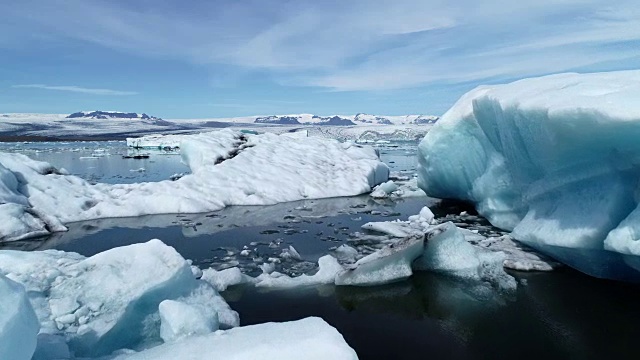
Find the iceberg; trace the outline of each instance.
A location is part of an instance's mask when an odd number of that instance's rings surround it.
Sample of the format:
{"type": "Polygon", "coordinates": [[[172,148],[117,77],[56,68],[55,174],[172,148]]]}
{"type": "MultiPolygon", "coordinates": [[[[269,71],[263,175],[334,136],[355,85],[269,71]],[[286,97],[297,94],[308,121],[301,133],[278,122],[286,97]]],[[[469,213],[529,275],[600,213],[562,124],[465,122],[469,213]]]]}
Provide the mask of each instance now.
{"type": "Polygon", "coordinates": [[[0,241],[16,240],[45,233],[67,230],[62,224],[94,219],[121,217],[135,217],[152,214],[195,213],[214,211],[232,205],[266,205],[305,199],[351,196],[369,192],[372,188],[388,179],[389,169],[379,158],[374,148],[315,137],[303,138],[270,134],[254,135],[230,130],[180,136],[181,157],[193,172],[174,181],[127,184],[91,184],[79,177],[63,174],[47,163],[33,160],[21,154],[0,153],[0,217],[7,225],[0,228],[0,241]]]}
{"type": "Polygon", "coordinates": [[[240,325],[238,314],[232,310],[212,286],[194,277],[189,263],[172,248],[156,239],[148,242],[112,249],[87,258],[77,254],[51,250],[39,252],[0,251],[0,273],[25,286],[41,327],[41,333],[63,337],[69,348],[77,356],[95,356],[106,355],[120,348],[133,348],[161,341],[159,307],[164,300],[174,300],[186,304],[181,307],[198,308],[204,318],[219,319],[220,327],[228,328],[240,325]]]}
{"type": "Polygon", "coordinates": [[[604,249],[625,254],[640,255],[640,233],[638,201],[638,183],[640,179],[640,110],[640,70],[584,74],[566,73],[522,80],[504,85],[481,86],[464,95],[433,127],[419,145],[419,185],[430,196],[459,199],[474,203],[478,211],[494,225],[512,232],[512,238],[533,246],[556,246],[585,249],[604,249]]]}
{"type": "Polygon", "coordinates": [[[463,233],[453,223],[449,222],[433,227],[427,235],[423,255],[415,261],[414,266],[417,270],[431,271],[443,273],[465,279],[490,283],[501,291],[514,291],[517,286],[516,280],[504,271],[504,263],[506,256],[503,252],[486,250],[472,245],[466,241],[463,233]]]}
{"type": "Polygon", "coordinates": [[[28,299],[23,286],[11,280],[0,274],[0,359],[25,360],[30,360],[36,348],[36,342],[37,336],[40,326],[35,313],[28,299]]]}
{"type": "Polygon", "coordinates": [[[137,353],[117,355],[110,360],[142,360],[146,359],[163,360],[170,360],[181,359],[188,360],[225,359],[230,360],[275,359],[281,360],[296,359],[319,360],[354,360],[358,358],[355,352],[345,341],[341,334],[334,328],[318,317],[310,317],[301,320],[279,323],[269,323],[240,327],[225,331],[219,331],[203,336],[193,336],[177,342],[165,344],[137,353]]]}
{"type": "Polygon", "coordinates": [[[349,265],[346,269],[337,274],[335,281],[335,285],[343,285],[366,286],[379,285],[402,280],[408,278],[413,274],[412,265],[413,261],[422,254],[424,245],[424,235],[418,234],[419,235],[408,236],[356,261],[353,265],[349,265]]]}

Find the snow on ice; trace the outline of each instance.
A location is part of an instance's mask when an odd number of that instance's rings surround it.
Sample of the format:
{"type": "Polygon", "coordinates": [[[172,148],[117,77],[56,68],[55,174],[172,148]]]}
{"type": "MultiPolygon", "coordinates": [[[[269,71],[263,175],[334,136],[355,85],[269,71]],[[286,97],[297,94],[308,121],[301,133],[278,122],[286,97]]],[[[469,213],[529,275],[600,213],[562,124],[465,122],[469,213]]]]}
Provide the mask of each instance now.
{"type": "Polygon", "coordinates": [[[504,85],[481,86],[463,96],[429,132],[419,146],[419,184],[429,196],[463,199],[475,203],[478,211],[496,226],[513,231],[512,237],[531,245],[549,245],[587,249],[605,249],[627,254],[640,255],[640,227],[637,195],[640,170],[640,102],[640,70],[603,73],[581,74],[568,73],[527,79],[504,85]]]}
{"type": "Polygon", "coordinates": [[[271,359],[285,360],[294,359],[323,360],[329,359],[336,360],[354,360],[358,358],[355,352],[345,341],[341,334],[334,328],[318,317],[310,317],[301,320],[279,323],[267,323],[236,328],[225,331],[219,331],[203,336],[193,336],[177,342],[164,344],[144,351],[116,356],[111,360],[143,360],[147,359],[162,360],[204,360],[212,358],[230,360],[271,359]]]}
{"type": "Polygon", "coordinates": [[[167,312],[171,313],[171,306],[162,317],[158,315],[160,303],[167,299],[181,302],[182,308],[195,309],[201,313],[201,317],[210,319],[213,328],[213,319],[218,319],[222,329],[239,325],[238,314],[231,309],[214,288],[207,283],[194,278],[190,265],[172,248],[155,239],[148,242],[112,249],[87,258],[77,254],[51,250],[39,252],[0,251],[0,273],[24,285],[26,289],[41,326],[40,332],[61,338],[77,356],[92,356],[105,355],[122,348],[132,348],[160,342],[160,318],[164,317],[166,326],[165,336],[172,339],[180,336],[180,331],[187,332],[196,330],[184,330],[185,326],[175,323],[167,312]]]}
{"type": "Polygon", "coordinates": [[[230,205],[264,205],[304,199],[350,196],[368,192],[375,186],[387,180],[389,173],[387,166],[381,162],[373,148],[319,138],[301,138],[270,134],[252,135],[230,130],[212,132],[180,137],[180,147],[183,160],[193,172],[174,181],[130,184],[91,184],[80,178],[60,173],[48,163],[34,161],[21,154],[0,153],[0,218],[6,225],[0,231],[0,241],[14,240],[65,229],[64,223],[93,219],[115,217],[132,217],[151,214],[176,213],[197,213],[217,210],[230,205]]]}

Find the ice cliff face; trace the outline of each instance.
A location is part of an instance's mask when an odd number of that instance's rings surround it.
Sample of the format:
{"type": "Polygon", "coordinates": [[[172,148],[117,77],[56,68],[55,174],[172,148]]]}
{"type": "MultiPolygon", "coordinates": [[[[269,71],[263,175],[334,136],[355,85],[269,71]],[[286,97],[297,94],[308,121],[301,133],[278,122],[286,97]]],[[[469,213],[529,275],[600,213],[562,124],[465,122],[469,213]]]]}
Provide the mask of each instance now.
{"type": "Polygon", "coordinates": [[[430,196],[467,200],[476,204],[478,211],[498,227],[512,230],[515,238],[527,243],[593,249],[606,249],[628,254],[640,254],[640,210],[638,206],[638,186],[640,175],[640,71],[585,74],[561,74],[523,80],[504,85],[479,87],[463,96],[442,118],[425,137],[419,147],[419,184],[430,196]]]}

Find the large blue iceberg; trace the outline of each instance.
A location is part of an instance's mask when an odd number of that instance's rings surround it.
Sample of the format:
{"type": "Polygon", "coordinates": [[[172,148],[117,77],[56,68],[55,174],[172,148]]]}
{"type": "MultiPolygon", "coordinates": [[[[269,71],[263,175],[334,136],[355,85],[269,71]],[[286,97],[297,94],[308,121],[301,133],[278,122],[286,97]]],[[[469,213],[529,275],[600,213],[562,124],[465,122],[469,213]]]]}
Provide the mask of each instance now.
{"type": "Polygon", "coordinates": [[[503,85],[481,86],[464,95],[442,118],[425,137],[419,147],[419,186],[431,196],[466,200],[474,203],[478,211],[496,226],[513,231],[513,238],[540,248],[548,246],[589,250],[611,251],[622,254],[640,255],[640,186],[640,70],[585,74],[569,73],[526,79],[503,85]]]}

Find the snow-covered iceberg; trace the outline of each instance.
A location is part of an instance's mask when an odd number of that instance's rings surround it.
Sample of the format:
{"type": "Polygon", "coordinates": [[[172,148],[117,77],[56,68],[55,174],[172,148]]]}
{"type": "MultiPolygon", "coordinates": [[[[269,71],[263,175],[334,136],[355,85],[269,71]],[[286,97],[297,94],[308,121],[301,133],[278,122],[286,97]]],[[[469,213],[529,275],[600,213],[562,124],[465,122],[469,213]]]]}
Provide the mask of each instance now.
{"type": "Polygon", "coordinates": [[[320,318],[310,317],[301,320],[281,323],[267,323],[236,328],[226,331],[215,332],[204,336],[195,336],[173,343],[161,345],[138,353],[126,354],[116,356],[111,360],[142,360],[146,359],[163,360],[188,359],[193,360],[220,359],[231,360],[272,359],[284,360],[293,359],[322,360],[330,359],[335,360],[358,360],[355,352],[345,341],[339,332],[320,318]]]}
{"type": "Polygon", "coordinates": [[[640,254],[640,228],[638,204],[638,185],[640,174],[640,70],[586,74],[560,74],[523,80],[504,85],[482,86],[464,95],[442,118],[425,137],[419,146],[419,184],[429,196],[460,199],[475,203],[478,211],[498,227],[513,231],[513,238],[532,245],[549,245],[589,249],[606,249],[627,254],[640,254]]]}
{"type": "Polygon", "coordinates": [[[90,184],[81,178],[62,174],[49,164],[33,160],[21,154],[0,153],[0,219],[5,224],[0,231],[0,241],[12,240],[65,229],[63,224],[78,221],[114,217],[133,217],[150,214],[197,213],[217,210],[230,205],[264,205],[304,199],[350,196],[368,192],[376,185],[387,180],[389,169],[379,159],[373,148],[314,137],[300,138],[270,134],[251,135],[229,130],[180,137],[180,147],[183,160],[193,172],[175,181],[128,184],[90,184]]]}
{"type": "MultiPolygon", "coordinates": [[[[194,277],[189,263],[172,248],[156,239],[148,242],[112,249],[87,258],[77,254],[51,250],[40,252],[0,251],[0,274],[24,285],[40,323],[41,332],[61,339],[76,356],[90,356],[105,355],[122,348],[134,348],[161,342],[159,305],[166,300],[176,300],[190,309],[197,309],[205,319],[218,319],[221,328],[229,328],[239,325],[238,314],[232,310],[212,286],[194,277]]],[[[175,322],[172,330],[165,330],[167,338],[178,338],[175,322]]],[[[164,310],[165,325],[170,327],[170,315],[172,308],[164,310]]],[[[6,299],[2,296],[0,306],[5,306],[6,299]]]]}

